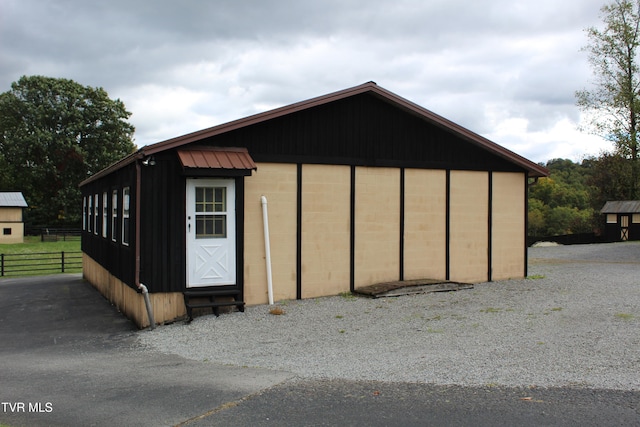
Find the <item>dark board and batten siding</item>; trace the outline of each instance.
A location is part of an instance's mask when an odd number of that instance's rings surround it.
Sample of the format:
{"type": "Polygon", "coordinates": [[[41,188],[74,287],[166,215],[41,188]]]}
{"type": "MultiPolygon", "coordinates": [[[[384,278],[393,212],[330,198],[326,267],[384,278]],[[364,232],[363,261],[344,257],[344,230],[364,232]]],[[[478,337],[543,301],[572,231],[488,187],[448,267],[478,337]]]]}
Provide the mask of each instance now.
{"type": "Polygon", "coordinates": [[[126,283],[133,285],[134,281],[135,261],[135,236],[133,232],[135,228],[135,218],[134,211],[136,196],[136,178],[135,165],[131,164],[121,169],[117,174],[113,174],[101,180],[92,182],[82,187],[83,198],[92,197],[97,193],[99,202],[98,233],[83,231],[81,241],[82,251],[99,263],[116,277],[126,283]],[[122,191],[125,187],[129,187],[130,193],[130,212],[129,222],[130,238],[129,245],[122,245],[122,216],[123,202],[122,191]],[[114,190],[118,191],[117,207],[118,217],[116,224],[116,241],[113,241],[111,236],[113,231],[111,222],[112,194],[114,190]],[[101,231],[103,218],[102,214],[103,204],[102,194],[106,191],[107,193],[109,220],[107,226],[107,238],[102,236],[101,231]]]}
{"type": "MultiPolygon", "coordinates": [[[[354,283],[354,215],[356,166],[398,167],[401,171],[401,193],[405,169],[411,168],[447,170],[447,199],[451,170],[527,172],[523,167],[492,152],[474,142],[393,103],[374,93],[362,93],[204,138],[192,144],[225,147],[245,147],[257,163],[288,163],[298,165],[298,205],[302,200],[301,185],[303,164],[334,164],[351,166],[351,289],[354,283]]],[[[219,176],[220,171],[210,169],[185,171],[179,162],[175,147],[155,152],[155,166],[140,166],[142,215],[140,223],[140,281],[148,286],[151,292],[180,292],[184,290],[186,278],[185,199],[186,178],[196,176],[219,176]]],[[[131,241],[129,246],[84,232],[82,242],[83,251],[128,285],[134,288],[135,262],[135,228],[136,178],[136,160],[82,186],[83,196],[129,186],[131,190],[131,241]]],[[[242,199],[243,177],[236,177],[238,204],[237,214],[238,278],[242,280],[242,199]]],[[[296,267],[298,272],[297,295],[301,296],[301,245],[298,241],[296,267]]],[[[446,268],[449,277],[449,219],[447,214],[447,239],[446,268]]],[[[297,217],[300,224],[302,214],[299,204],[297,217]]],[[[398,272],[399,279],[403,278],[402,262],[398,272]]],[[[403,237],[402,227],[398,232],[403,237]]]]}
{"type": "Polygon", "coordinates": [[[142,185],[142,200],[143,213],[141,221],[141,240],[140,281],[150,287],[155,292],[170,292],[184,289],[186,261],[185,256],[186,247],[184,230],[186,222],[185,217],[185,200],[186,182],[181,168],[174,152],[156,154],[154,166],[141,167],[142,185]]]}
{"type": "Polygon", "coordinates": [[[415,115],[406,112],[372,94],[361,94],[307,110],[300,111],[201,140],[198,144],[215,146],[246,147],[256,162],[270,162],[395,167],[443,169],[511,171],[525,171],[520,167],[489,152],[485,149],[415,115]]]}
{"type": "MultiPolygon", "coordinates": [[[[185,289],[186,281],[185,197],[186,179],[194,174],[184,170],[177,159],[176,153],[172,150],[154,155],[155,164],[151,166],[140,165],[141,185],[140,201],[142,214],[140,222],[140,282],[146,285],[151,292],[180,292],[185,289]]],[[[107,238],[84,231],[82,241],[82,248],[84,252],[103,266],[115,276],[135,289],[135,211],[137,194],[135,192],[135,163],[125,168],[91,183],[83,187],[83,196],[98,193],[101,202],[103,189],[119,189],[118,214],[122,212],[121,188],[129,186],[131,191],[130,210],[130,245],[123,246],[119,236],[117,242],[111,241],[110,232],[107,238]]],[[[240,267],[242,259],[243,205],[244,177],[236,177],[236,219],[237,249],[236,258],[240,267]]],[[[238,280],[242,279],[242,268],[237,271],[238,280]]],[[[123,223],[119,218],[118,227],[123,223]]],[[[215,173],[209,170],[208,175],[215,173]]]]}

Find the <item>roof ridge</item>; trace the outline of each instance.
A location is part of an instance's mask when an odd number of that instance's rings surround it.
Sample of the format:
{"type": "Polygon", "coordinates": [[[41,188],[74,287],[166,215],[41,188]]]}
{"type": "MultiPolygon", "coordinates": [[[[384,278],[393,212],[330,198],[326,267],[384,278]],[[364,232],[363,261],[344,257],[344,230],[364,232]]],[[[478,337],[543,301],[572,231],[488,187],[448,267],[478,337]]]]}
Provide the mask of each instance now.
{"type": "Polygon", "coordinates": [[[372,80],[359,85],[304,100],[224,123],[145,146],[82,182],[80,185],[90,182],[140,158],[195,142],[200,140],[279,117],[353,96],[364,93],[371,92],[435,125],[454,132],[471,143],[479,146],[519,166],[528,171],[530,176],[548,176],[548,170],[544,167],[535,163],[500,145],[417,104],[379,86],[372,80]]]}

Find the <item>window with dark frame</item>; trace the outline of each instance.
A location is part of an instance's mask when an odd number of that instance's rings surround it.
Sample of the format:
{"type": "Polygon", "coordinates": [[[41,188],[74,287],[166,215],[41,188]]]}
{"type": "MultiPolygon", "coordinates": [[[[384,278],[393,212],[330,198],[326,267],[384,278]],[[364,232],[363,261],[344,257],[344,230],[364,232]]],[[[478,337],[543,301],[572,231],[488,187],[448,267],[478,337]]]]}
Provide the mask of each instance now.
{"type": "Polygon", "coordinates": [[[108,234],[107,235],[108,219],[108,194],[107,192],[103,192],[103,202],[102,210],[103,208],[102,229],[102,236],[103,238],[107,238],[108,234]]]}
{"type": "Polygon", "coordinates": [[[91,195],[88,198],[88,214],[87,231],[90,232],[92,231],[93,215],[93,203],[92,201],[93,199],[91,195]]]}
{"type": "Polygon", "coordinates": [[[112,209],[111,228],[112,226],[111,233],[111,237],[113,242],[117,242],[117,231],[118,209],[118,191],[116,188],[112,193],[112,209]]]}
{"type": "Polygon", "coordinates": [[[122,245],[129,246],[130,233],[129,229],[130,219],[130,187],[123,187],[123,193],[122,221],[122,245]]]}
{"type": "Polygon", "coordinates": [[[93,230],[95,235],[98,235],[98,231],[99,211],[99,197],[97,193],[94,196],[94,226],[93,230]]]}

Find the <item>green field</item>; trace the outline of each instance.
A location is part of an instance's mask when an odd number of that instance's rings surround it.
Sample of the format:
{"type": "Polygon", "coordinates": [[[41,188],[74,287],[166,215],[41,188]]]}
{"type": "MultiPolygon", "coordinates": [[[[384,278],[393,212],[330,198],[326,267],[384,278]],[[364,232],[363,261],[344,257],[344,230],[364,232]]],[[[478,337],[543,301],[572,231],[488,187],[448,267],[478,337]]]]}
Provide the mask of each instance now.
{"type": "Polygon", "coordinates": [[[67,252],[80,251],[81,249],[80,238],[75,238],[66,241],[48,242],[42,242],[40,236],[25,236],[24,243],[10,244],[0,244],[0,254],[22,254],[44,252],[67,252]]]}
{"type": "Polygon", "coordinates": [[[62,272],[62,253],[66,254],[64,273],[77,273],[82,271],[81,264],[81,243],[78,237],[66,241],[42,242],[40,236],[25,236],[24,243],[12,244],[0,244],[0,269],[1,277],[9,277],[54,274],[62,272]]]}

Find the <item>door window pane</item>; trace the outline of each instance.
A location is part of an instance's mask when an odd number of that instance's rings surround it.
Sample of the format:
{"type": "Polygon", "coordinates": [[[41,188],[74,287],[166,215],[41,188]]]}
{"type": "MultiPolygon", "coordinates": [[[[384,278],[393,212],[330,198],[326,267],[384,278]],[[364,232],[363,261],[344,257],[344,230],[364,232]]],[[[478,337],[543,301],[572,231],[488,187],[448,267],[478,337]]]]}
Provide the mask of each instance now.
{"type": "Polygon", "coordinates": [[[196,238],[226,238],[227,232],[226,215],[196,215],[196,238]]]}
{"type": "Polygon", "coordinates": [[[226,187],[196,187],[196,212],[227,212],[226,201],[226,187]]]}
{"type": "Polygon", "coordinates": [[[195,187],[196,238],[227,238],[227,198],[226,187],[195,187]]]}

